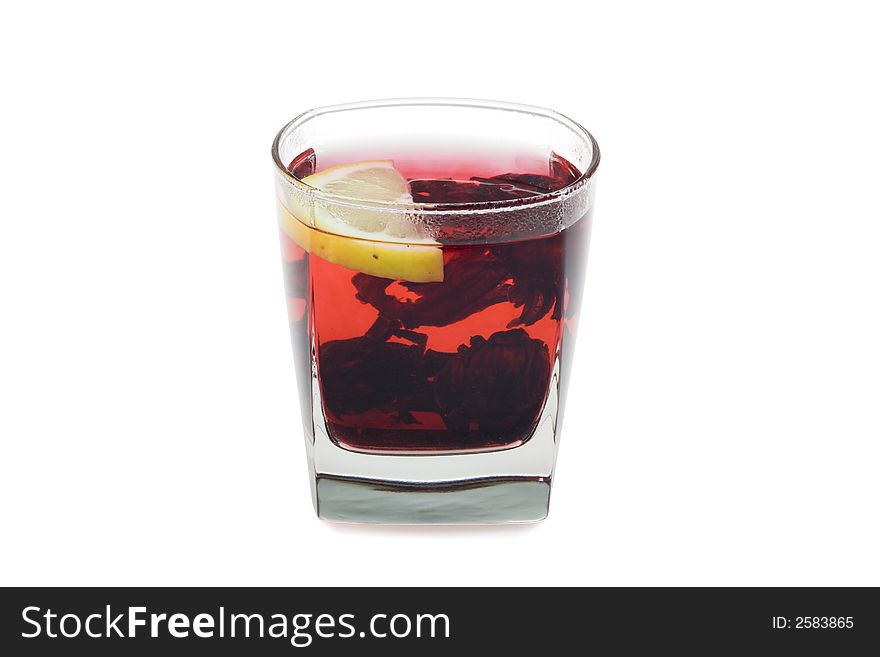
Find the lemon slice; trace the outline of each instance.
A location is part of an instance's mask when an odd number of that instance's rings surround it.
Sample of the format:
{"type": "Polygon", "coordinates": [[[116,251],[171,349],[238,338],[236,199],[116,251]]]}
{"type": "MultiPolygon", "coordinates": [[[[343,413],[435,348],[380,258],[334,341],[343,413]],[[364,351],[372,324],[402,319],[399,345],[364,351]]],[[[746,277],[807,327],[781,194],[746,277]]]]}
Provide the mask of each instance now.
{"type": "Polygon", "coordinates": [[[424,227],[408,219],[399,208],[389,212],[358,205],[356,201],[385,202],[406,205],[413,202],[406,180],[389,160],[372,160],[336,166],[304,178],[303,182],[322,191],[353,200],[351,204],[327,204],[319,199],[311,204],[311,211],[290,198],[292,209],[279,204],[279,213],[282,227],[289,237],[307,251],[336,264],[378,277],[415,282],[434,282],[443,280],[443,253],[437,242],[431,239],[424,227]]]}

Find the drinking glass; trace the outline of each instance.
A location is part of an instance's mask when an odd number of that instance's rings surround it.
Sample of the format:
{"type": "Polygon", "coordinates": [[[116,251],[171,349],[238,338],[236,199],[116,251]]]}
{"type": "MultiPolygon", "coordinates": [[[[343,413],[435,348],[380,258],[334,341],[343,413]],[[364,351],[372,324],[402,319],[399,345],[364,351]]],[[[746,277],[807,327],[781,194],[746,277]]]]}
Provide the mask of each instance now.
{"type": "Polygon", "coordinates": [[[359,103],[314,109],[299,115],[279,132],[272,146],[287,303],[313,503],[319,518],[347,522],[469,524],[537,521],[547,515],[580,308],[599,152],[595,139],[577,123],[554,111],[510,103],[449,99],[404,99],[359,103]]]}

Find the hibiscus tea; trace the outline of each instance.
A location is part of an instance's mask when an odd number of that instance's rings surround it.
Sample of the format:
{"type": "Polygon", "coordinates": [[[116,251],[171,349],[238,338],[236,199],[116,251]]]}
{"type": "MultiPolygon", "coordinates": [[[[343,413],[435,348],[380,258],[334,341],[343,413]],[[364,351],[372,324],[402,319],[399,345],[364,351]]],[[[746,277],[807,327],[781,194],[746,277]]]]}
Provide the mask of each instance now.
{"type": "MultiPolygon", "coordinates": [[[[307,391],[309,357],[308,322],[313,322],[318,383],[330,437],[346,450],[391,452],[468,452],[516,447],[531,438],[545,401],[557,352],[564,369],[572,351],[582,283],[588,216],[555,234],[493,243],[456,243],[471,240],[453,223],[443,227],[436,237],[443,254],[443,281],[415,282],[379,277],[347,268],[307,252],[282,231],[288,301],[296,361],[301,364],[300,388],[307,391]],[[307,294],[311,294],[311,318],[308,314],[307,294]]],[[[558,155],[542,162],[534,157],[531,170],[499,171],[490,153],[483,161],[439,162],[432,158],[431,170],[453,172],[456,177],[428,178],[415,161],[405,160],[404,174],[416,201],[430,204],[487,203],[524,198],[557,191],[577,180],[581,172],[558,155]]],[[[301,179],[314,173],[321,163],[319,154],[309,151],[294,159],[287,168],[301,179]]],[[[336,155],[328,167],[343,159],[336,155]]]]}
{"type": "Polygon", "coordinates": [[[590,134],[563,116],[538,108],[474,101],[416,100],[353,104],[308,112],[281,130],[274,146],[283,267],[298,393],[316,510],[321,518],[358,522],[421,523],[516,522],[538,520],[546,515],[576,336],[592,215],[592,180],[599,154],[590,134]]]}

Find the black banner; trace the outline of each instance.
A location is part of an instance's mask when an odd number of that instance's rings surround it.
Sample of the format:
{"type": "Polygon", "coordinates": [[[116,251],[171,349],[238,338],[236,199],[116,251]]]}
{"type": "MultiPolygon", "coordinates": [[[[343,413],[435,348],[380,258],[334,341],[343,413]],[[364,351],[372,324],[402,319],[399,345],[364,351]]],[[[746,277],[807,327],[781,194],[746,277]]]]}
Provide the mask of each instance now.
{"type": "Polygon", "coordinates": [[[366,650],[392,655],[449,655],[451,650],[491,649],[493,654],[581,653],[601,649],[600,654],[714,654],[720,650],[740,650],[745,654],[865,654],[863,650],[880,645],[880,598],[876,589],[809,588],[661,589],[503,588],[499,589],[423,588],[213,588],[191,589],[145,588],[15,588],[2,590],[0,653],[7,655],[97,655],[158,654],[163,656],[204,654],[269,655],[298,654],[335,655],[366,650]]]}

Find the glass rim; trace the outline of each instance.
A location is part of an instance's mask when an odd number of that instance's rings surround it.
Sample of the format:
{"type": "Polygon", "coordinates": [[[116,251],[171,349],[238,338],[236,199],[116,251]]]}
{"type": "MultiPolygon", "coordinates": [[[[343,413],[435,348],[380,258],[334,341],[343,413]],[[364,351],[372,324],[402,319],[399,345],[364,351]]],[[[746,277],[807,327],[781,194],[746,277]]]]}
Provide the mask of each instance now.
{"type": "Polygon", "coordinates": [[[382,99],[317,107],[302,112],[280,129],[272,143],[272,158],[280,175],[303,194],[315,200],[334,205],[384,212],[398,212],[410,214],[442,214],[496,212],[544,205],[557,202],[570,196],[587,185],[597,170],[600,159],[599,146],[593,135],[577,122],[554,110],[532,105],[499,101],[445,97],[412,97],[408,98],[382,99]],[[436,203],[422,203],[417,201],[406,203],[362,199],[325,192],[302,181],[289,171],[279,152],[282,139],[298,127],[310,120],[326,114],[344,111],[406,106],[430,106],[469,107],[480,109],[515,112],[538,116],[556,121],[578,136],[590,147],[591,155],[589,164],[578,178],[559,189],[522,198],[493,201],[436,203]]]}

